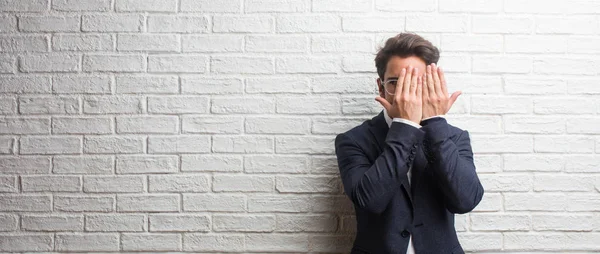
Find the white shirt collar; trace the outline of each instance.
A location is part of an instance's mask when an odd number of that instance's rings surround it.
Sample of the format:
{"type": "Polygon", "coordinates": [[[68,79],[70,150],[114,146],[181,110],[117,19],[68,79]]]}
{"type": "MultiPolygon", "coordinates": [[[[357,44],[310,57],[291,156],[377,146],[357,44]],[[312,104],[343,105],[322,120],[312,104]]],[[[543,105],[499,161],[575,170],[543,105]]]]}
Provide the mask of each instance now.
{"type": "Polygon", "coordinates": [[[392,121],[393,121],[391,117],[390,118],[385,108],[383,110],[385,120],[388,126],[388,128],[391,127],[392,121]]]}

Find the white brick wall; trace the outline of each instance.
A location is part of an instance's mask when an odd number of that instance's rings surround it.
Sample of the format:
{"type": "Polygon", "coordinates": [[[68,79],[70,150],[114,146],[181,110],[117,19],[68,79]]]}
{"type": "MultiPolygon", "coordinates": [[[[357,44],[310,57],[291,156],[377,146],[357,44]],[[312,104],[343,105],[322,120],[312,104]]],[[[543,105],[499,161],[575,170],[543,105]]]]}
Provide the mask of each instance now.
{"type": "Polygon", "coordinates": [[[351,203],[343,194],[334,153],[333,137],[381,111],[376,101],[374,52],[385,39],[403,31],[417,32],[442,49],[440,65],[445,67],[450,90],[464,91],[449,114],[449,122],[470,131],[478,171],[487,194],[473,213],[456,216],[456,226],[463,247],[469,252],[600,252],[600,23],[600,1],[575,0],[429,0],[425,1],[351,0],[0,0],[0,231],[0,252],[245,252],[345,253],[351,245],[356,227],[351,203]]]}

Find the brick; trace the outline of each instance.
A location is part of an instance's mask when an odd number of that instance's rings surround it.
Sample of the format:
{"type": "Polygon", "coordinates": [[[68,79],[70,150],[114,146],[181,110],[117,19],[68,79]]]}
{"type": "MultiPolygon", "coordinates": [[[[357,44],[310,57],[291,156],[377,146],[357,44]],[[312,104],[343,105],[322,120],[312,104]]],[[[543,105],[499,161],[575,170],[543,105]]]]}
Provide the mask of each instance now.
{"type": "Polygon", "coordinates": [[[374,49],[372,37],[368,36],[362,36],[346,35],[342,36],[336,35],[316,35],[311,37],[311,51],[317,53],[353,52],[370,52],[374,49]]]}
{"type": "Polygon", "coordinates": [[[364,119],[340,118],[313,118],[311,132],[314,134],[336,134],[344,132],[352,128],[361,124],[364,122],[364,119]]]}
{"type": "Polygon", "coordinates": [[[80,17],[72,15],[62,15],[60,16],[56,15],[32,16],[26,15],[28,16],[18,16],[18,26],[20,31],[29,32],[80,32],[80,17]]]}
{"type": "Polygon", "coordinates": [[[370,77],[360,76],[352,77],[317,77],[311,79],[312,89],[312,93],[332,93],[349,94],[347,93],[356,94],[375,94],[378,90],[375,80],[370,77]]]}
{"type": "Polygon", "coordinates": [[[566,159],[565,172],[597,172],[600,165],[600,162],[598,156],[592,155],[565,155],[566,159]]]}
{"type": "Polygon", "coordinates": [[[0,16],[0,32],[5,33],[12,32],[16,32],[17,30],[17,18],[14,16],[10,15],[4,15],[0,16]]]}
{"type": "Polygon", "coordinates": [[[49,53],[51,54],[37,55],[33,55],[21,56],[19,59],[19,71],[29,73],[42,72],[76,72],[80,69],[79,65],[80,57],[79,55],[56,53],[49,53]]]}
{"type": "Polygon", "coordinates": [[[520,174],[482,174],[478,176],[485,190],[493,192],[526,192],[532,190],[533,186],[532,178],[530,175],[520,174]]]}
{"type": "Polygon", "coordinates": [[[476,154],[474,156],[475,165],[477,170],[477,172],[481,173],[488,172],[493,173],[502,171],[504,166],[504,163],[501,156],[499,155],[476,154]]]}
{"type": "Polygon", "coordinates": [[[117,12],[177,12],[177,0],[116,0],[115,8],[117,12]]]}
{"type": "Polygon", "coordinates": [[[211,149],[210,138],[209,136],[201,136],[181,135],[176,137],[170,136],[165,136],[161,137],[153,136],[148,138],[148,153],[174,154],[187,153],[209,153],[211,149]]]}
{"type": "Polygon", "coordinates": [[[600,24],[597,18],[593,16],[582,16],[566,17],[559,22],[554,19],[550,17],[545,17],[536,17],[536,28],[535,30],[536,34],[597,34],[600,30],[600,24]]]}
{"type": "MultiPolygon", "coordinates": [[[[0,176],[0,193],[13,192],[13,193],[18,192],[19,192],[18,178],[15,176],[0,176]]],[[[0,216],[0,219],[5,217],[0,216]]]]}
{"type": "Polygon", "coordinates": [[[564,194],[558,193],[505,193],[504,196],[504,207],[506,211],[561,211],[565,210],[565,204],[567,204],[567,198],[564,194]]]}
{"type": "Polygon", "coordinates": [[[567,81],[563,79],[557,78],[550,78],[539,76],[530,77],[518,76],[505,76],[504,79],[504,91],[509,94],[564,94],[567,88],[571,88],[571,85],[567,86],[567,81]]]}
{"type": "Polygon", "coordinates": [[[503,208],[503,198],[501,194],[499,193],[487,193],[485,199],[481,199],[483,200],[478,204],[474,210],[476,212],[497,212],[502,210],[503,208]]]}
{"type": "Polygon", "coordinates": [[[84,152],[90,154],[116,154],[143,153],[145,150],[144,145],[145,137],[121,136],[88,136],[84,138],[84,152]]]}
{"type": "Polygon", "coordinates": [[[278,137],[275,142],[276,152],[284,154],[334,154],[334,138],[328,137],[278,137]]]}
{"type": "Polygon", "coordinates": [[[302,215],[282,214],[278,214],[277,217],[276,231],[279,232],[335,232],[338,227],[338,221],[337,216],[333,215],[302,215]]]}
{"type": "Polygon", "coordinates": [[[198,215],[176,214],[175,215],[169,214],[158,214],[154,215],[149,215],[149,219],[150,231],[155,232],[207,232],[210,230],[211,222],[210,217],[206,215],[198,215]]]}
{"type": "Polygon", "coordinates": [[[10,0],[2,0],[0,3],[0,11],[6,12],[4,11],[27,12],[39,12],[46,11],[49,4],[48,5],[49,0],[34,0],[30,1],[10,0]]]}
{"type": "Polygon", "coordinates": [[[304,252],[309,250],[308,235],[276,234],[246,234],[245,236],[246,250],[253,252],[259,251],[276,252],[304,252]],[[283,242],[287,244],[282,245],[283,242]]]}
{"type": "Polygon", "coordinates": [[[344,56],[342,60],[342,68],[344,72],[351,73],[370,73],[375,74],[376,70],[375,65],[371,64],[372,59],[372,55],[367,55],[363,54],[361,55],[356,55],[344,56]]]}
{"type": "Polygon", "coordinates": [[[309,48],[309,38],[305,36],[287,35],[255,35],[251,36],[247,36],[245,42],[245,49],[249,52],[307,52],[309,48]]]}
{"type": "Polygon", "coordinates": [[[146,230],[146,223],[145,216],[140,214],[108,214],[104,215],[86,215],[85,222],[85,230],[93,232],[138,232],[146,230]]]}
{"type": "Polygon", "coordinates": [[[41,35],[0,35],[0,52],[48,52],[48,37],[41,35]]]}
{"type": "Polygon", "coordinates": [[[208,35],[182,35],[182,51],[185,52],[242,52],[242,48],[244,36],[233,34],[226,34],[222,35],[214,34],[208,35]]]}
{"type": "Polygon", "coordinates": [[[232,155],[212,155],[182,155],[182,171],[191,171],[214,172],[238,172],[242,171],[242,159],[240,156],[232,155]]]}
{"type": "Polygon", "coordinates": [[[535,136],[535,146],[534,148],[535,152],[558,153],[591,153],[594,151],[595,141],[593,138],[582,136],[565,136],[550,135],[546,136],[535,136]]]}
{"type": "Polygon", "coordinates": [[[285,13],[296,12],[305,12],[311,9],[310,1],[304,0],[287,0],[283,1],[265,0],[247,0],[244,5],[246,13],[255,13],[262,12],[266,13],[279,12],[285,13]]]}
{"type": "Polygon", "coordinates": [[[458,12],[481,13],[495,13],[502,12],[502,1],[500,0],[485,1],[473,0],[453,0],[449,1],[440,2],[439,9],[440,12],[458,12]]]}
{"type": "Polygon", "coordinates": [[[597,126],[600,126],[600,118],[569,118],[567,121],[567,132],[569,133],[582,134],[600,134],[600,128],[597,126]]]}
{"type": "Polygon", "coordinates": [[[87,193],[137,193],[142,192],[146,189],[145,185],[146,179],[144,176],[84,176],[83,181],[83,191],[87,193]]]}
{"type": "Polygon", "coordinates": [[[312,7],[312,12],[363,12],[366,10],[372,10],[372,2],[367,0],[357,0],[349,2],[340,0],[323,0],[321,1],[313,2],[312,7]]]}
{"type": "Polygon", "coordinates": [[[551,134],[559,134],[565,132],[565,119],[561,118],[553,117],[533,117],[529,116],[527,117],[515,116],[513,117],[509,116],[504,119],[505,133],[528,133],[551,134]]]}
{"type": "Polygon", "coordinates": [[[534,20],[529,17],[495,16],[497,15],[473,15],[472,20],[472,31],[475,33],[483,33],[487,34],[491,33],[496,34],[496,33],[503,34],[528,34],[532,32],[534,28],[534,20]]]}
{"type": "Polygon", "coordinates": [[[249,114],[272,113],[275,111],[275,103],[273,98],[267,97],[237,97],[229,96],[227,97],[213,98],[211,104],[211,112],[218,114],[249,114]]]}
{"type": "Polygon", "coordinates": [[[114,195],[107,196],[105,195],[71,195],[67,196],[63,195],[54,195],[54,211],[75,212],[109,212],[114,211],[113,207],[114,207],[115,200],[114,195]]]}
{"type": "Polygon", "coordinates": [[[212,1],[208,0],[181,0],[181,8],[180,6],[182,12],[204,12],[227,13],[241,13],[241,2],[236,0],[225,0],[217,2],[212,1]]]}
{"type": "Polygon", "coordinates": [[[1,96],[0,99],[0,114],[7,115],[13,115],[17,113],[17,101],[15,97],[1,96]]]}
{"type": "Polygon", "coordinates": [[[509,153],[528,153],[533,152],[534,146],[533,137],[528,135],[472,135],[471,139],[472,145],[472,150],[481,153],[500,153],[504,152],[509,153]]]}
{"type": "Polygon", "coordinates": [[[83,112],[87,114],[116,114],[123,113],[128,114],[142,113],[144,109],[144,102],[142,97],[132,96],[114,96],[91,96],[83,98],[83,112]]]}
{"type": "Polygon", "coordinates": [[[558,100],[555,98],[538,98],[533,101],[534,105],[534,112],[540,114],[591,114],[595,113],[596,109],[595,108],[597,104],[595,100],[580,98],[571,97],[573,98],[561,98],[558,100]]]}
{"type": "Polygon", "coordinates": [[[118,116],[116,119],[116,129],[117,133],[121,134],[126,133],[134,133],[139,134],[139,133],[162,134],[172,134],[177,133],[179,122],[177,116],[146,116],[126,117],[122,117],[118,116]]]}
{"type": "Polygon", "coordinates": [[[596,53],[600,52],[599,44],[600,40],[599,39],[587,36],[584,37],[580,36],[569,36],[567,40],[567,53],[596,53]]]}
{"type": "Polygon", "coordinates": [[[213,215],[213,230],[217,232],[272,232],[275,228],[275,216],[271,215],[213,215]]]}
{"type": "Polygon", "coordinates": [[[272,78],[263,78],[259,77],[257,78],[248,78],[245,80],[246,86],[246,92],[253,94],[257,93],[266,94],[280,94],[284,93],[288,94],[293,93],[305,94],[309,92],[310,88],[309,81],[305,79],[297,77],[291,78],[286,78],[284,77],[280,78],[276,77],[272,78]]]}
{"type": "Polygon", "coordinates": [[[75,118],[59,118],[57,117],[52,119],[52,132],[56,134],[108,134],[113,133],[113,122],[111,118],[93,118],[89,117],[75,118]]]}
{"type": "Polygon", "coordinates": [[[129,94],[177,94],[179,91],[179,82],[177,77],[168,75],[164,76],[153,76],[155,75],[147,76],[143,76],[116,76],[116,93],[129,94]]]}
{"type": "Polygon", "coordinates": [[[107,76],[80,76],[66,75],[62,75],[59,77],[53,77],[52,84],[52,92],[59,94],[106,94],[110,93],[112,80],[107,76]]]}
{"type": "MultiPolygon", "coordinates": [[[[18,217],[17,215],[7,214],[3,214],[1,215],[0,216],[0,232],[15,231],[17,230],[18,226],[18,217]]],[[[0,236],[0,240],[1,238],[3,236],[0,236]]]]}
{"type": "Polygon", "coordinates": [[[111,10],[111,0],[52,0],[52,9],[60,11],[94,11],[105,12],[111,10]]]}
{"type": "Polygon", "coordinates": [[[238,57],[220,56],[216,56],[211,58],[210,64],[212,73],[223,74],[230,74],[234,73],[239,74],[266,74],[273,73],[274,68],[273,65],[273,60],[269,57],[238,57]]]}
{"type": "Polygon", "coordinates": [[[382,0],[375,0],[375,6],[377,10],[385,12],[396,12],[411,11],[415,11],[430,12],[436,10],[437,5],[434,0],[426,0],[418,3],[411,1],[404,1],[382,0]]]}
{"type": "Polygon", "coordinates": [[[229,33],[236,32],[263,33],[267,33],[273,31],[275,26],[273,18],[266,16],[241,16],[238,15],[234,16],[213,16],[213,32],[225,32],[229,33]]]}
{"type": "Polygon", "coordinates": [[[82,15],[82,31],[87,32],[139,32],[143,31],[144,27],[145,19],[143,15],[135,14],[102,14],[98,15],[82,15]]]}
{"type": "Polygon", "coordinates": [[[80,138],[75,136],[42,136],[38,137],[32,136],[30,137],[21,137],[19,141],[19,150],[21,154],[80,154],[82,146],[80,138]]]}
{"type": "Polygon", "coordinates": [[[245,133],[270,134],[308,134],[310,126],[310,120],[303,118],[279,117],[247,117],[245,123],[245,133]]]}
{"type": "Polygon", "coordinates": [[[563,192],[568,191],[594,191],[594,179],[589,177],[578,175],[558,175],[536,174],[534,177],[534,191],[561,191],[563,192]]]}
{"type": "Polygon", "coordinates": [[[290,212],[294,213],[301,212],[306,212],[310,211],[311,207],[310,201],[308,197],[299,196],[295,195],[279,195],[275,196],[254,196],[248,198],[248,212],[290,212]]]}
{"type": "Polygon", "coordinates": [[[274,189],[274,178],[270,176],[258,176],[236,175],[215,175],[213,178],[213,191],[218,192],[272,192],[274,189]]]}
{"type": "Polygon", "coordinates": [[[310,156],[310,165],[311,173],[322,174],[339,174],[339,169],[336,156],[310,156]]]}
{"type": "MultiPolygon", "coordinates": [[[[37,252],[42,251],[53,251],[53,234],[49,233],[41,233],[37,234],[31,233],[20,233],[18,234],[6,234],[0,235],[0,251],[14,252],[23,251],[33,251],[37,252]]],[[[2,7],[4,3],[0,3],[2,7]]],[[[19,1],[13,1],[16,2],[21,2],[19,1]]]]}
{"type": "Polygon", "coordinates": [[[84,225],[84,219],[83,215],[25,215],[21,217],[21,228],[28,231],[83,231],[84,225]]]}
{"type": "Polygon", "coordinates": [[[565,158],[561,156],[555,155],[531,154],[508,154],[504,156],[504,171],[532,171],[549,172],[553,172],[562,171],[565,165],[565,158]]]}
{"type": "Polygon", "coordinates": [[[117,203],[116,207],[118,212],[178,212],[180,209],[180,200],[179,195],[175,194],[117,194],[117,203]]]}
{"type": "Polygon", "coordinates": [[[208,113],[209,104],[209,100],[207,97],[191,96],[175,96],[171,97],[165,96],[156,97],[148,97],[148,113],[168,114],[181,113],[181,114],[192,113],[208,113]]]}
{"type": "MultiPolygon", "coordinates": [[[[342,17],[342,25],[343,31],[348,32],[369,32],[367,33],[376,32],[395,32],[399,31],[403,29],[405,25],[405,16],[400,16],[395,15],[391,17],[382,17],[378,16],[374,17],[360,16],[346,16],[342,17]]],[[[389,9],[389,5],[385,7],[389,9]]],[[[405,7],[408,5],[404,5],[405,7]]]]}
{"type": "Polygon", "coordinates": [[[83,60],[83,71],[88,72],[142,72],[146,70],[146,60],[144,56],[138,55],[126,55],[124,54],[118,55],[84,55],[83,60]]]}
{"type": "Polygon", "coordinates": [[[118,156],[116,159],[116,170],[117,174],[136,174],[159,173],[173,173],[178,172],[178,157],[174,155],[127,155],[125,156],[118,156]]]}
{"type": "Polygon", "coordinates": [[[341,183],[339,177],[335,176],[276,176],[276,190],[280,193],[336,193],[340,191],[341,187],[341,183]]]}
{"type": "Polygon", "coordinates": [[[16,153],[16,149],[14,148],[16,144],[16,139],[15,139],[11,137],[0,137],[0,154],[12,154],[16,153]]]}
{"type": "Polygon", "coordinates": [[[359,115],[364,114],[375,115],[382,111],[382,105],[374,99],[373,96],[365,97],[353,97],[342,97],[341,101],[342,111],[343,115],[359,115]]]}
{"type": "Polygon", "coordinates": [[[318,213],[325,213],[348,214],[354,214],[353,204],[347,196],[343,195],[314,195],[309,203],[312,203],[311,211],[318,213]]]}
{"type": "Polygon", "coordinates": [[[153,55],[148,57],[148,72],[159,73],[205,73],[207,70],[207,57],[203,56],[189,55],[153,55]]]}
{"type": "Polygon", "coordinates": [[[17,58],[16,56],[4,55],[0,55],[0,73],[11,74],[16,72],[17,68],[17,58]]]}
{"type": "Polygon", "coordinates": [[[156,52],[175,52],[180,51],[180,40],[177,35],[157,34],[117,34],[117,51],[133,51],[156,52]]]}
{"type": "MultiPolygon", "coordinates": [[[[54,97],[19,97],[19,113],[24,114],[78,114],[80,105],[77,97],[56,96],[54,97]]],[[[54,121],[53,124],[54,127],[54,121]]]]}
{"type": "Polygon", "coordinates": [[[239,252],[244,250],[244,235],[214,234],[209,235],[207,234],[183,234],[183,251],[206,251],[210,252],[223,251],[239,252]]]}
{"type": "Polygon", "coordinates": [[[14,93],[18,94],[31,93],[39,94],[46,93],[51,93],[52,85],[50,78],[46,76],[18,76],[20,77],[12,76],[3,76],[0,79],[0,93],[14,93]]]}
{"type": "Polygon", "coordinates": [[[527,98],[518,96],[497,96],[477,95],[473,95],[471,98],[472,113],[476,113],[487,114],[491,113],[496,114],[521,114],[532,113],[534,107],[532,99],[527,98]]]}
{"type": "Polygon", "coordinates": [[[567,211],[573,211],[577,212],[578,211],[600,211],[600,199],[597,194],[591,193],[582,193],[580,194],[570,194],[567,198],[567,205],[566,207],[567,211]]]}
{"type": "Polygon", "coordinates": [[[518,56],[473,56],[472,68],[474,73],[514,73],[521,74],[530,73],[533,68],[533,62],[531,58],[529,58],[518,56]]]}
{"type": "Polygon", "coordinates": [[[183,211],[210,212],[241,212],[246,211],[246,199],[245,195],[227,194],[214,194],[183,194],[183,211]]]}
{"type": "Polygon", "coordinates": [[[182,132],[185,133],[225,134],[226,133],[241,133],[243,126],[243,119],[236,117],[211,117],[197,116],[199,117],[191,116],[182,116],[182,132]]]}
{"type": "Polygon", "coordinates": [[[301,114],[339,114],[340,104],[339,99],[335,97],[332,98],[328,97],[279,97],[277,100],[277,113],[294,114],[294,115],[301,114]]]}
{"type": "Polygon", "coordinates": [[[23,192],[79,192],[82,187],[82,183],[80,177],[76,176],[45,175],[43,176],[21,176],[21,187],[23,192]]]}
{"type": "Polygon", "coordinates": [[[250,173],[308,173],[309,169],[306,157],[298,156],[283,156],[261,155],[256,155],[254,156],[246,156],[244,159],[244,168],[245,172],[250,173]],[[284,167],[281,165],[285,165],[284,167]]]}
{"type": "Polygon", "coordinates": [[[277,27],[277,33],[323,33],[336,32],[341,31],[341,21],[339,17],[330,15],[283,15],[276,18],[277,27]]]}
{"type": "Polygon", "coordinates": [[[548,35],[550,36],[538,35],[536,34],[535,36],[525,35],[504,35],[505,40],[504,51],[510,53],[562,53],[567,51],[567,37],[562,36],[548,35]]]}
{"type": "Polygon", "coordinates": [[[496,251],[502,250],[503,242],[503,237],[501,233],[486,233],[478,232],[474,234],[459,234],[458,238],[462,246],[465,251],[479,251],[498,250],[496,251]]]}
{"type": "Polygon", "coordinates": [[[348,235],[336,235],[330,236],[332,235],[324,236],[311,234],[313,235],[309,235],[309,244],[312,250],[323,252],[332,252],[339,251],[350,252],[354,241],[355,237],[348,235]]]}
{"type": "Polygon", "coordinates": [[[567,215],[559,214],[542,214],[533,216],[532,218],[533,229],[537,231],[591,231],[593,228],[593,216],[587,215],[565,214],[567,215]]]}
{"type": "Polygon", "coordinates": [[[553,75],[566,74],[575,75],[579,74],[588,75],[591,73],[594,74],[598,72],[598,67],[600,62],[595,59],[587,58],[571,58],[563,57],[559,58],[553,57],[547,57],[545,58],[540,58],[535,60],[533,64],[533,72],[537,74],[548,74],[553,75]],[[568,68],[575,63],[582,66],[580,68],[568,68]]]}
{"type": "MultiPolygon", "coordinates": [[[[486,116],[482,115],[462,116],[447,115],[446,118],[448,121],[454,123],[453,125],[462,129],[469,130],[470,133],[495,134],[500,134],[502,129],[501,118],[498,116],[486,116]]],[[[504,127],[507,129],[508,131],[508,127],[504,127]]],[[[508,126],[508,124],[504,125],[508,126]]]]}
{"type": "Polygon", "coordinates": [[[49,212],[52,210],[51,203],[51,196],[44,194],[37,195],[29,194],[3,194],[0,198],[0,211],[7,212],[49,212]]]}
{"type": "Polygon", "coordinates": [[[149,192],[174,192],[178,193],[185,192],[206,192],[210,191],[210,180],[209,176],[203,175],[151,175],[148,180],[149,182],[149,192]]]}
{"type": "Polygon", "coordinates": [[[55,250],[60,251],[76,252],[77,251],[81,252],[96,251],[106,251],[108,252],[119,251],[119,235],[110,233],[62,233],[56,234],[55,245],[55,250]]]}
{"type": "Polygon", "coordinates": [[[594,233],[584,233],[575,232],[571,233],[546,233],[540,234],[522,233],[504,234],[504,250],[522,250],[524,245],[530,250],[541,249],[552,251],[579,250],[577,251],[587,250],[591,251],[596,250],[598,246],[597,243],[600,238],[600,234],[594,233]]]}
{"type": "Polygon", "coordinates": [[[468,17],[464,15],[450,14],[433,16],[433,15],[428,14],[426,15],[410,15],[406,17],[406,30],[416,32],[433,32],[456,33],[463,33],[467,31],[468,23],[468,17]]]}
{"type": "Polygon", "coordinates": [[[52,171],[53,173],[64,174],[112,174],[114,166],[113,159],[108,156],[86,156],[74,155],[72,156],[55,156],[53,160],[52,171]]]}
{"type": "Polygon", "coordinates": [[[243,91],[243,83],[241,79],[232,79],[234,78],[226,79],[214,79],[202,77],[196,77],[193,76],[189,77],[181,77],[181,89],[183,94],[228,94],[226,95],[235,94],[241,94],[243,91]]]}
{"type": "Polygon", "coordinates": [[[446,52],[458,51],[461,52],[502,52],[504,48],[504,38],[500,35],[474,35],[450,34],[448,35],[443,35],[441,39],[441,45],[440,49],[446,52]]]}
{"type": "MultiPolygon", "coordinates": [[[[176,16],[170,16],[159,15],[155,16],[148,16],[148,32],[169,33],[204,33],[208,32],[209,22],[208,18],[204,16],[184,16],[180,15],[176,16]]],[[[141,1],[145,5],[149,5],[145,1],[141,1]]]]}
{"type": "Polygon", "coordinates": [[[50,118],[18,117],[5,117],[0,120],[0,133],[3,134],[50,134],[50,118]]]}

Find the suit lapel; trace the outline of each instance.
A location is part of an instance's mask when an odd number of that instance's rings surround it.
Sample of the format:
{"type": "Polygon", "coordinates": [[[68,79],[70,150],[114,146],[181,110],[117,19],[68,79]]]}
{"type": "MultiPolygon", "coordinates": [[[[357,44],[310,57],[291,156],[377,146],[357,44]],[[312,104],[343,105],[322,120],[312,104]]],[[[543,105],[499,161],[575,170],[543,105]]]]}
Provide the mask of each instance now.
{"type": "MultiPolygon", "coordinates": [[[[379,149],[375,158],[381,154],[387,145],[385,141],[389,128],[383,114],[384,114],[383,110],[382,112],[373,118],[372,117],[371,124],[369,130],[374,137],[379,149]]],[[[400,178],[404,192],[410,201],[412,206],[412,198],[410,186],[408,180],[408,178],[405,174],[404,176],[400,176],[400,178]]]]}

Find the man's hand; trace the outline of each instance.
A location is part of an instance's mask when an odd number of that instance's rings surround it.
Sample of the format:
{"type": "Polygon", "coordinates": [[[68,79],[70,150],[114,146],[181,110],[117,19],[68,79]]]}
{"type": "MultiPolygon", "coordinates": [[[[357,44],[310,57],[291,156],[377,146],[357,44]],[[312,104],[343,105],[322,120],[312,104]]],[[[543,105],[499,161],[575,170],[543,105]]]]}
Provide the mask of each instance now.
{"type": "Polygon", "coordinates": [[[423,88],[422,75],[420,75],[418,69],[411,66],[407,67],[409,69],[403,68],[397,82],[393,101],[391,105],[386,99],[379,97],[375,98],[386,110],[391,118],[401,118],[409,120],[418,124],[422,118],[423,109],[422,108],[422,94],[423,88]]]}
{"type": "Polygon", "coordinates": [[[424,80],[423,97],[423,111],[422,115],[423,119],[434,116],[446,114],[457,99],[461,92],[461,91],[454,92],[449,98],[445,79],[443,71],[434,63],[430,64],[427,67],[424,80]]]}

